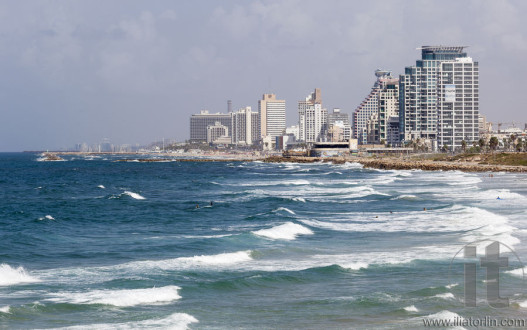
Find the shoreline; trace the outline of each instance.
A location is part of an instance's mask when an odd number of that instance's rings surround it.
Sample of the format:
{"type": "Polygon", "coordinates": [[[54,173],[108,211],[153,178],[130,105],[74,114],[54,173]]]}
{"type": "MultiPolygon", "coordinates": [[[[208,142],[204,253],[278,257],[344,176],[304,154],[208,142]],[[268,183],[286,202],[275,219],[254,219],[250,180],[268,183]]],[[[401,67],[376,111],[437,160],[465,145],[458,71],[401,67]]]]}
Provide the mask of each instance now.
{"type": "MultiPolygon", "coordinates": [[[[382,157],[378,158],[370,157],[349,156],[331,157],[315,157],[293,156],[289,157],[279,156],[265,156],[237,155],[233,154],[227,155],[196,155],[165,153],[127,153],[59,152],[48,152],[50,162],[60,155],[108,155],[112,154],[119,155],[153,155],[167,157],[171,157],[170,160],[177,162],[251,162],[258,161],[266,163],[330,163],[335,164],[358,163],[367,168],[390,170],[407,170],[418,169],[428,171],[452,171],[456,170],[464,172],[506,172],[523,173],[527,172],[527,166],[515,165],[487,164],[482,164],[477,162],[416,159],[412,159],[396,157],[382,157]]],[[[133,158],[115,160],[121,162],[166,162],[167,158],[133,158]]]]}

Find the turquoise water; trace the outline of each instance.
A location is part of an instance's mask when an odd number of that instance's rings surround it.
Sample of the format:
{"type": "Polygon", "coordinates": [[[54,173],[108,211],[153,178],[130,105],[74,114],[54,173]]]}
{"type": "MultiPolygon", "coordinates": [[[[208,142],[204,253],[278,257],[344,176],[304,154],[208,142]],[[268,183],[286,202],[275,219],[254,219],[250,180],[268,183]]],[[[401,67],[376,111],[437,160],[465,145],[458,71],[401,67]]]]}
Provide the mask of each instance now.
{"type": "MultiPolygon", "coordinates": [[[[81,157],[68,155],[63,162],[42,162],[37,154],[0,154],[0,326],[10,328],[170,328],[422,328],[424,319],[451,319],[455,317],[527,317],[527,295],[523,292],[522,265],[510,252],[510,267],[501,270],[501,295],[511,297],[511,307],[501,309],[489,308],[485,301],[485,271],[478,269],[478,308],[468,308],[463,305],[463,259],[453,257],[465,244],[482,239],[496,240],[514,249],[520,258],[527,260],[527,223],[527,177],[521,174],[441,172],[370,170],[355,164],[275,164],[235,162],[114,162],[126,156],[81,157]]],[[[485,243],[480,243],[478,252],[482,254],[485,243]]]]}

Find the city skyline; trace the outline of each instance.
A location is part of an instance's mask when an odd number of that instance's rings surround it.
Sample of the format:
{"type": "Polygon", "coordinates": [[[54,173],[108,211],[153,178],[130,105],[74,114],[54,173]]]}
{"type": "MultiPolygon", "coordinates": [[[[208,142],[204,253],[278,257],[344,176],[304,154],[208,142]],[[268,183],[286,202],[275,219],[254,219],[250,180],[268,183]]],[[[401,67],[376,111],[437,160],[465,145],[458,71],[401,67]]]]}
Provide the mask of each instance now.
{"type": "Polygon", "coordinates": [[[480,94],[480,113],[492,122],[526,122],[522,115],[525,98],[520,80],[524,73],[523,58],[527,53],[526,27],[520,22],[527,5],[519,1],[476,1],[468,3],[419,1],[332,2],[326,3],[289,1],[279,2],[238,1],[210,2],[201,7],[196,4],[158,1],[154,4],[136,1],[90,2],[43,1],[36,3],[0,3],[0,39],[3,77],[0,89],[0,105],[3,115],[0,137],[0,151],[15,151],[65,147],[86,141],[99,141],[106,137],[118,144],[144,144],[166,137],[184,141],[189,137],[188,117],[204,109],[214,112],[226,112],[228,100],[232,100],[233,110],[248,106],[255,110],[262,94],[273,93],[286,102],[287,127],[297,123],[297,101],[315,87],[324,89],[324,106],[329,110],[337,107],[350,115],[371,89],[371,73],[377,68],[391,70],[396,78],[419,56],[420,45],[469,45],[468,51],[481,65],[480,94]]]}

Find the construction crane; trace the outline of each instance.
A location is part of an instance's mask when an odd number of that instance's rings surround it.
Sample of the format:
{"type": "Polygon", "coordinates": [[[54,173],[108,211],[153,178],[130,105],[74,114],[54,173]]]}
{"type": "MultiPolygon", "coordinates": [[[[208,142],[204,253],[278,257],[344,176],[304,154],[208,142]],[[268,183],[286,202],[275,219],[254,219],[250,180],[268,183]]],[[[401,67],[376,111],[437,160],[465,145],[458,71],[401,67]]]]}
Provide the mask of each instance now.
{"type": "Polygon", "coordinates": [[[502,122],[498,123],[498,133],[502,132],[501,131],[502,124],[503,125],[512,125],[513,128],[517,127],[515,126],[515,122],[508,122],[500,123],[502,122]]]}

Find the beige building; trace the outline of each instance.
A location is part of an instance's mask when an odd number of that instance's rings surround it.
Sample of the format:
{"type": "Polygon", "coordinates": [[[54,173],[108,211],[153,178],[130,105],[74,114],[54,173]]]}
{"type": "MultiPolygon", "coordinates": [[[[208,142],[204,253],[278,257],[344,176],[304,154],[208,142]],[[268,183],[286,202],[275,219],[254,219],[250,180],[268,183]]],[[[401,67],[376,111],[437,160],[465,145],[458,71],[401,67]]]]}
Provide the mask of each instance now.
{"type": "Polygon", "coordinates": [[[326,136],[327,130],[327,120],[328,114],[327,109],[322,107],[321,90],[318,88],[312,93],[303,101],[298,101],[299,119],[299,139],[305,142],[311,143],[323,140],[326,136]]]}
{"type": "Polygon", "coordinates": [[[228,137],[229,133],[228,127],[224,125],[223,125],[219,122],[215,122],[215,124],[213,125],[209,125],[207,128],[207,143],[214,143],[218,138],[223,137],[228,137]]]}
{"type": "Polygon", "coordinates": [[[286,104],[285,100],[277,100],[275,94],[264,94],[261,100],[258,101],[258,111],[260,115],[260,121],[261,137],[271,136],[274,142],[275,137],[283,134],[286,127],[286,104]]]}

